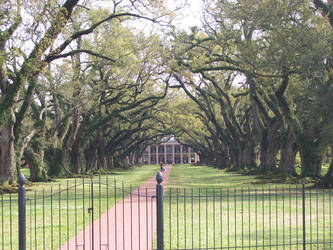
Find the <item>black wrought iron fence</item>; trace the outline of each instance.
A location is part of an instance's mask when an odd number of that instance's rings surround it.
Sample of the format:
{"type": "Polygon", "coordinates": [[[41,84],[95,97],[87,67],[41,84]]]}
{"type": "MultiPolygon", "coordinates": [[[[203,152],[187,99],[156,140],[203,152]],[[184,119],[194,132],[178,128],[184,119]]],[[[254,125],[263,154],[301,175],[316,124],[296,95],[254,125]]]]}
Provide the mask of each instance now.
{"type": "Polygon", "coordinates": [[[254,187],[208,188],[190,189],[172,188],[168,190],[164,197],[164,249],[288,249],[333,249],[332,243],[332,189],[321,189],[307,188],[303,185],[287,185],[263,186],[254,187]]]}
{"type": "Polygon", "coordinates": [[[154,232],[152,230],[156,224],[156,218],[152,217],[156,210],[155,197],[155,186],[144,188],[133,188],[132,185],[125,186],[123,182],[119,183],[115,180],[107,177],[96,176],[92,178],[76,178],[59,185],[50,187],[37,192],[28,191],[23,198],[23,202],[19,207],[19,196],[15,194],[1,194],[0,201],[0,249],[6,250],[27,249],[133,249],[147,250],[152,246],[154,232]],[[18,219],[23,214],[24,220],[18,219]]]}
{"type": "MultiPolygon", "coordinates": [[[[180,249],[324,249],[333,249],[332,232],[332,189],[321,189],[307,188],[303,185],[288,185],[210,188],[169,188],[162,196],[162,185],[153,183],[149,187],[136,189],[105,177],[98,176],[93,179],[82,178],[76,179],[40,192],[27,192],[26,197],[22,196],[20,203],[17,194],[1,194],[0,201],[1,230],[0,249],[117,249],[121,250],[180,249]],[[25,224],[18,223],[19,218],[24,218],[25,224]],[[157,226],[156,241],[154,238],[156,225],[157,226]]],[[[157,180],[161,182],[161,175],[158,173],[157,180]]],[[[23,184],[20,189],[24,194],[23,184]]]]}

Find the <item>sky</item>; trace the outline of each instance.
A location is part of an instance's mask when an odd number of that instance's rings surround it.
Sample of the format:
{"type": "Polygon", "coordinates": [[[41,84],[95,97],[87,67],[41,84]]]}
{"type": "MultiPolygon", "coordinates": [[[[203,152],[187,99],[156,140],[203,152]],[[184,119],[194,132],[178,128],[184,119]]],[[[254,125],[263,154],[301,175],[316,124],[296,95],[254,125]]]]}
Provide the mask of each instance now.
{"type": "MultiPolygon", "coordinates": [[[[177,15],[177,19],[176,24],[177,24],[181,27],[185,28],[185,29],[189,28],[193,26],[199,26],[200,24],[200,20],[203,6],[202,8],[203,3],[202,0],[188,0],[187,2],[188,2],[187,6],[181,10],[179,12],[177,15]]],[[[173,8],[171,7],[180,3],[178,2],[185,2],[184,0],[168,0],[168,4],[169,8],[173,8]]]]}

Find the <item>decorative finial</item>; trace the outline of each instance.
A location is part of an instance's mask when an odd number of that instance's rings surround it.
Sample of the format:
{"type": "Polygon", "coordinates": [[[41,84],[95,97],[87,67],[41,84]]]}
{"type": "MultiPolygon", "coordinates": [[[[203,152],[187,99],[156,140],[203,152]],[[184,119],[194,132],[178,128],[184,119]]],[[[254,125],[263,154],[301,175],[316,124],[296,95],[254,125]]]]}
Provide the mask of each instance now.
{"type": "Polygon", "coordinates": [[[25,177],[21,172],[18,177],[18,182],[20,186],[24,186],[24,185],[26,181],[26,178],[25,177]]]}
{"type": "Polygon", "coordinates": [[[161,184],[163,181],[163,176],[161,172],[158,172],[156,176],[156,180],[158,184],[161,184]]]}

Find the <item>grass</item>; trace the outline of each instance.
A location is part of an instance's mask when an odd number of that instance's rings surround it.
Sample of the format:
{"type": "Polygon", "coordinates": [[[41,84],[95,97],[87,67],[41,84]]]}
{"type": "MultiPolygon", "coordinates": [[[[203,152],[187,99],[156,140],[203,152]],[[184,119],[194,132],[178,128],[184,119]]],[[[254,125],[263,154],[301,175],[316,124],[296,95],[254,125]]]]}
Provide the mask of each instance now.
{"type": "MultiPolygon", "coordinates": [[[[95,220],[108,209],[112,207],[117,201],[151,177],[158,171],[159,166],[144,166],[126,170],[116,170],[107,175],[82,178],[69,178],[57,179],[53,182],[42,182],[31,186],[27,185],[26,201],[27,249],[56,249],[62,245],[84,228],[89,225],[91,221],[95,220]],[[92,206],[91,189],[93,188],[94,197],[93,204],[95,209],[93,216],[86,210],[92,206]],[[124,187],[124,193],[121,191],[124,187]]],[[[6,194],[0,196],[0,249],[18,249],[18,219],[17,194],[6,194]]],[[[25,168],[22,172],[26,175],[29,174],[25,168]]]]}
{"type": "MultiPolygon", "coordinates": [[[[225,249],[229,248],[266,249],[297,249],[302,248],[303,231],[302,216],[302,192],[300,184],[275,184],[272,180],[252,175],[247,176],[238,173],[228,172],[204,166],[176,165],[172,169],[167,191],[164,198],[164,207],[165,249],[225,249]]],[[[133,189],[155,174],[159,166],[144,166],[128,170],[117,170],[107,175],[73,179],[58,179],[53,182],[38,183],[31,186],[27,184],[27,249],[56,249],[96,219],[105,211],[113,206],[123,195],[120,188],[124,185],[125,195],[130,192],[130,184],[133,189]],[[86,210],[92,204],[90,193],[92,186],[94,190],[94,206],[95,210],[93,218],[86,210]]],[[[332,249],[332,210],[331,206],[333,198],[332,190],[314,189],[306,188],[305,195],[306,243],[310,245],[306,248],[332,249]]],[[[0,249],[18,249],[17,208],[17,194],[12,194],[0,195],[0,249]]],[[[22,172],[26,175],[29,174],[25,168],[22,172]]]]}
{"type": "MultiPolygon", "coordinates": [[[[175,165],[172,169],[167,191],[164,198],[164,207],[165,249],[228,249],[244,248],[251,249],[302,249],[303,232],[302,201],[302,189],[300,184],[280,184],[270,183],[267,179],[263,185],[260,177],[252,175],[248,176],[203,166],[175,165]]],[[[332,234],[332,210],[331,206],[333,198],[332,190],[315,189],[305,188],[305,232],[307,248],[312,247],[320,249],[333,249],[332,234]]]]}

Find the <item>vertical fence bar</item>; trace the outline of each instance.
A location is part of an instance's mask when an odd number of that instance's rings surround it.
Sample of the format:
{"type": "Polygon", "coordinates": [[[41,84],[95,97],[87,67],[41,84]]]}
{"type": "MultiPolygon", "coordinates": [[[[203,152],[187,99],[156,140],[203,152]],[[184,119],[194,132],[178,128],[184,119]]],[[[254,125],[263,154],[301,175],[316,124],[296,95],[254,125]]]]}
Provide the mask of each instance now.
{"type": "MultiPolygon", "coordinates": [[[[194,224],[193,224],[194,222],[193,211],[194,213],[193,208],[193,195],[194,197],[193,190],[193,186],[191,189],[191,220],[192,224],[191,225],[192,241],[192,250],[194,246],[193,247],[194,243],[194,224]]],[[[171,245],[170,248],[171,250],[171,245]]],[[[170,237],[171,239],[171,236],[170,237]]]]}
{"type": "Polygon", "coordinates": [[[75,214],[74,218],[75,230],[75,248],[77,245],[77,185],[76,181],[77,183],[77,178],[75,178],[74,181],[74,204],[75,214]]]}
{"type": "Polygon", "coordinates": [[[323,217],[323,246],[325,249],[325,189],[323,184],[323,194],[322,201],[323,205],[322,203],[323,215],[322,213],[323,217]]]}
{"type": "Polygon", "coordinates": [[[199,189],[199,195],[198,199],[200,200],[198,200],[199,206],[199,250],[201,247],[201,198],[200,187],[199,189]]]}
{"type": "Polygon", "coordinates": [[[235,243],[234,242],[235,246],[234,244],[235,249],[237,249],[237,211],[236,198],[237,200],[236,191],[237,193],[236,188],[236,187],[235,185],[234,192],[234,215],[235,219],[234,230],[235,234],[234,237],[235,243]]]}
{"type": "MultiPolygon", "coordinates": [[[[85,197],[84,199],[85,195],[85,189],[84,176],[82,179],[82,202],[83,206],[82,206],[83,208],[82,213],[83,219],[82,217],[83,221],[83,228],[85,228],[85,197]]],[[[83,230],[83,249],[85,250],[85,230],[83,230]]]]}
{"type": "Polygon", "coordinates": [[[179,211],[179,190],[177,187],[176,192],[176,223],[177,229],[176,227],[177,233],[177,249],[179,249],[179,213],[178,215],[179,211]]]}
{"type": "Polygon", "coordinates": [[[101,220],[101,177],[99,174],[99,185],[98,183],[99,187],[98,186],[99,190],[99,204],[98,202],[99,206],[99,243],[101,249],[102,241],[102,237],[101,239],[102,235],[101,220]]]}
{"type": "Polygon", "coordinates": [[[67,187],[66,194],[67,206],[66,210],[67,214],[66,217],[67,215],[67,240],[66,238],[67,242],[67,249],[69,249],[69,182],[67,179],[67,187]]]}
{"type": "Polygon", "coordinates": [[[251,196],[250,195],[250,187],[248,187],[248,222],[249,220],[248,225],[248,229],[249,233],[248,233],[249,235],[248,239],[249,247],[250,249],[251,243],[251,220],[250,213],[251,215],[250,207],[250,203],[251,205],[250,200],[251,196]]]}
{"type": "MultiPolygon", "coordinates": [[[[215,230],[215,217],[216,219],[215,212],[215,187],[213,190],[213,245],[214,249],[216,248],[216,244],[215,239],[216,239],[215,230]]],[[[186,245],[185,248],[186,250],[186,245]]]]}
{"type": "Polygon", "coordinates": [[[257,187],[255,187],[255,231],[256,247],[257,250],[258,246],[258,234],[257,225],[258,227],[257,223],[258,225],[257,210],[258,210],[257,205],[257,187]]]}
{"type": "Polygon", "coordinates": [[[265,219],[264,204],[264,196],[265,198],[264,194],[265,190],[264,191],[264,186],[262,186],[262,223],[263,229],[262,227],[263,240],[262,238],[263,246],[263,250],[265,246],[265,219]]]}
{"type": "Polygon", "coordinates": [[[138,188],[138,233],[139,237],[138,248],[140,250],[141,246],[141,240],[140,242],[141,236],[141,231],[140,218],[141,220],[140,216],[141,212],[140,211],[140,185],[138,188]]]}
{"type": "Polygon", "coordinates": [[[50,200],[51,204],[51,208],[50,210],[51,218],[51,249],[53,249],[53,190],[51,185],[51,198],[50,196],[51,202],[50,200]]]}
{"type": "Polygon", "coordinates": [[[276,248],[278,245],[278,189],[276,184],[275,189],[275,204],[276,208],[275,211],[276,217],[275,221],[276,233],[276,238],[275,236],[276,242],[276,248]]]}
{"type": "Polygon", "coordinates": [[[243,217],[244,212],[243,210],[244,208],[243,200],[244,201],[243,193],[244,195],[243,191],[243,187],[241,187],[241,222],[242,226],[241,224],[242,230],[241,228],[242,232],[242,243],[241,245],[243,250],[244,246],[244,215],[243,217]]]}
{"type": "Polygon", "coordinates": [[[30,214],[29,218],[30,216],[29,220],[30,224],[29,228],[29,232],[30,240],[29,238],[30,243],[30,247],[29,249],[31,250],[32,248],[32,203],[31,199],[27,199],[29,200],[29,208],[30,214]]]}
{"type": "Polygon", "coordinates": [[[10,219],[9,217],[10,221],[10,246],[11,250],[12,250],[13,247],[12,244],[13,243],[12,238],[13,233],[12,230],[12,196],[10,192],[9,196],[9,200],[10,212],[10,219]]]}
{"type": "MultiPolygon", "coordinates": [[[[117,250],[117,193],[116,191],[117,187],[117,183],[115,178],[114,180],[114,204],[115,214],[114,218],[115,224],[114,222],[115,226],[115,250],[117,250]]],[[[139,244],[140,242],[140,225],[139,227],[139,244]]],[[[138,192],[138,197],[139,195],[139,190],[138,192]]],[[[140,222],[140,217],[139,219],[139,224],[140,222]]],[[[140,248],[140,243],[139,245],[139,250],[140,248]]]]}
{"type": "Polygon", "coordinates": [[[108,250],[110,246],[109,237],[109,188],[108,175],[106,178],[106,192],[107,208],[107,230],[106,228],[107,232],[107,248],[108,250]]]}
{"type": "Polygon", "coordinates": [[[58,189],[59,193],[58,194],[58,199],[59,205],[58,203],[59,215],[59,221],[58,219],[59,223],[59,246],[61,246],[61,187],[59,183],[58,189]]]}
{"type": "MultiPolygon", "coordinates": [[[[145,194],[146,198],[145,196],[146,210],[146,250],[148,250],[149,234],[148,235],[149,230],[149,226],[148,213],[148,195],[147,186],[145,189],[145,194]]],[[[124,224],[123,225],[123,236],[124,234],[124,224]]],[[[122,221],[124,222],[124,220],[122,221]]],[[[124,202],[124,199],[123,200],[124,202]]]]}
{"type": "Polygon", "coordinates": [[[220,188],[220,240],[221,248],[223,248],[223,236],[222,238],[223,227],[222,223],[223,223],[222,206],[222,188],[220,188]]]}
{"type": "Polygon", "coordinates": [[[283,249],[285,249],[285,199],[284,192],[285,187],[283,184],[282,191],[282,225],[283,223],[282,228],[282,235],[283,249]]]}
{"type": "Polygon", "coordinates": [[[133,213],[132,215],[133,211],[133,205],[132,190],[132,183],[130,186],[130,212],[131,216],[130,214],[131,226],[131,250],[133,250],[133,213]]]}
{"type": "Polygon", "coordinates": [[[1,236],[2,240],[2,249],[4,249],[4,206],[3,193],[1,193],[1,207],[2,215],[1,217],[2,225],[1,229],[2,233],[2,238],[1,236]]]}
{"type": "Polygon", "coordinates": [[[37,216],[36,205],[37,207],[36,201],[37,203],[36,199],[37,201],[36,194],[36,189],[34,192],[34,227],[35,231],[34,229],[35,243],[35,250],[37,249],[37,216]]]}
{"type": "Polygon", "coordinates": [[[291,186],[289,183],[289,243],[291,247],[292,240],[291,237],[292,239],[291,234],[292,223],[291,210],[291,186]]]}
{"type": "Polygon", "coordinates": [[[227,238],[228,248],[230,245],[230,212],[229,208],[230,204],[229,205],[230,197],[229,188],[227,188],[227,234],[228,234],[227,238]]]}
{"type": "Polygon", "coordinates": [[[161,184],[163,180],[163,177],[161,173],[159,171],[156,176],[157,186],[156,184],[156,189],[157,209],[157,249],[160,250],[164,250],[164,244],[163,239],[164,241],[163,222],[163,184],[161,184]]]}
{"type": "Polygon", "coordinates": [[[94,219],[94,199],[93,182],[93,177],[91,177],[91,226],[92,224],[91,229],[91,250],[94,250],[94,223],[93,225],[94,219]]]}
{"type": "Polygon", "coordinates": [[[42,220],[43,222],[42,227],[43,243],[43,250],[45,250],[45,192],[43,187],[42,194],[42,220]]]}
{"type": "Polygon", "coordinates": [[[272,247],[272,225],[271,221],[272,223],[271,219],[272,215],[271,217],[271,187],[269,184],[268,198],[269,196],[269,238],[270,250],[272,247]]]}
{"type": "MultiPolygon", "coordinates": [[[[306,234],[305,223],[306,216],[305,211],[305,184],[303,180],[302,185],[302,211],[303,227],[303,250],[307,249],[306,248],[306,237],[305,232],[306,234]]],[[[311,217],[310,220],[311,222],[311,217]]],[[[310,206],[311,208],[311,205],[310,206]]]]}
{"type": "Polygon", "coordinates": [[[296,203],[296,244],[298,247],[299,242],[298,223],[298,186],[296,183],[296,199],[295,197],[296,203]]]}
{"type": "Polygon", "coordinates": [[[208,249],[208,191],[206,187],[206,249],[208,249]]]}
{"type": "Polygon", "coordinates": [[[25,178],[23,174],[21,172],[18,178],[19,188],[18,194],[19,216],[19,249],[21,250],[25,250],[26,248],[26,193],[24,185],[25,183],[25,178]]]}
{"type": "Polygon", "coordinates": [[[151,242],[153,248],[154,236],[154,215],[153,208],[154,210],[153,198],[155,197],[151,196],[150,198],[152,199],[150,199],[151,203],[151,217],[150,215],[151,223],[151,242]]]}
{"type": "Polygon", "coordinates": [[[312,250],[312,191],[313,190],[309,189],[309,197],[310,197],[309,201],[309,205],[310,221],[310,247],[312,250]]]}
{"type": "MultiPolygon", "coordinates": [[[[332,202],[331,204],[332,198],[331,199],[332,195],[332,190],[330,190],[329,195],[329,199],[330,215],[330,247],[332,247],[332,202]]],[[[332,183],[329,188],[330,189],[332,189],[332,183]]]]}
{"type": "Polygon", "coordinates": [[[122,205],[123,211],[122,210],[123,215],[122,213],[123,217],[123,249],[125,249],[125,214],[124,216],[125,212],[125,200],[124,185],[124,181],[122,181],[122,203],[123,207],[122,205]]]}
{"type": "Polygon", "coordinates": [[[186,239],[187,237],[186,234],[187,236],[186,232],[187,234],[186,229],[186,188],[184,188],[184,247],[186,250],[186,239]]]}
{"type": "MultiPolygon", "coordinates": [[[[172,245],[171,229],[171,218],[172,212],[171,208],[172,204],[171,201],[171,197],[172,189],[170,189],[169,194],[169,242],[170,250],[172,245]]],[[[192,211],[192,220],[193,218],[193,209],[192,211]]],[[[193,192],[192,194],[192,200],[193,198],[193,192]]],[[[192,209],[193,207],[193,201],[192,203],[192,209]]],[[[193,229],[192,231],[192,237],[193,235],[193,229]]],[[[193,219],[192,221],[192,226],[193,224],[193,219]]],[[[193,249],[193,245],[192,243],[192,247],[193,249]]]]}
{"type": "Polygon", "coordinates": [[[319,213],[318,215],[319,205],[318,206],[319,201],[318,194],[319,192],[317,187],[316,192],[316,232],[317,230],[316,234],[317,248],[318,250],[319,242],[319,232],[318,228],[319,226],[318,219],[319,213]]]}

